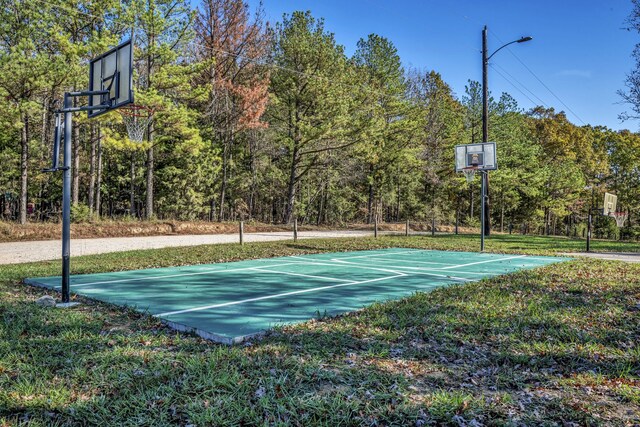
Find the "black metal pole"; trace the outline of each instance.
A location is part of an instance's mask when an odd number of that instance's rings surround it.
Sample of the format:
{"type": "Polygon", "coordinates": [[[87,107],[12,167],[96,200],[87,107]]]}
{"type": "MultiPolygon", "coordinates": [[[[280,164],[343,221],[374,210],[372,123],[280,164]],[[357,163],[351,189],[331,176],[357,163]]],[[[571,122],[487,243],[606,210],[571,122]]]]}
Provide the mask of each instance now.
{"type": "Polygon", "coordinates": [[[484,26],[482,33],[482,104],[482,142],[488,142],[488,71],[487,73],[488,61],[487,36],[487,26],[484,26]]]}
{"type": "MultiPolygon", "coordinates": [[[[485,226],[484,228],[485,220],[485,210],[481,208],[481,219],[480,223],[481,237],[481,244],[480,251],[483,252],[485,247],[485,226]]],[[[485,184],[485,180],[483,179],[481,181],[481,205],[484,205],[485,193],[486,189],[485,184]]],[[[481,174],[484,175],[488,172],[485,171],[481,171],[481,174]]]]}
{"type": "MultiPolygon", "coordinates": [[[[63,218],[62,231],[62,282],[61,286],[62,294],[62,303],[70,303],[70,232],[71,186],[71,150],[72,111],[65,111],[64,116],[64,136],[63,159],[63,195],[62,214],[63,218]]],[[[67,94],[64,95],[64,109],[67,110],[71,108],[71,97],[67,94]]]]}
{"type": "MultiPolygon", "coordinates": [[[[487,26],[484,26],[482,34],[482,88],[483,105],[482,112],[482,142],[488,142],[488,57],[487,26]]],[[[482,203],[481,208],[484,212],[484,234],[489,237],[491,229],[489,210],[489,178],[487,173],[483,173],[481,177],[485,190],[485,196],[482,203]]]]}

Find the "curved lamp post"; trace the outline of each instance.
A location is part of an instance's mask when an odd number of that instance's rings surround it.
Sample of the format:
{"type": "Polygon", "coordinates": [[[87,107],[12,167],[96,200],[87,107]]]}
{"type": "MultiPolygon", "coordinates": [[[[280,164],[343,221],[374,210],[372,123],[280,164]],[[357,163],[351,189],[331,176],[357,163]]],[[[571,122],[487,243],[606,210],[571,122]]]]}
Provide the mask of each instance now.
{"type": "MultiPolygon", "coordinates": [[[[482,142],[488,142],[488,88],[487,75],[488,61],[499,51],[509,45],[516,43],[522,43],[532,40],[532,37],[528,36],[507,43],[497,49],[489,55],[487,48],[487,26],[484,26],[482,34],[482,78],[483,98],[482,121],[482,142]]],[[[481,208],[483,209],[484,219],[482,226],[482,236],[490,234],[489,200],[489,184],[488,175],[486,172],[481,174],[482,180],[482,184],[485,188],[485,196],[481,208]]]]}

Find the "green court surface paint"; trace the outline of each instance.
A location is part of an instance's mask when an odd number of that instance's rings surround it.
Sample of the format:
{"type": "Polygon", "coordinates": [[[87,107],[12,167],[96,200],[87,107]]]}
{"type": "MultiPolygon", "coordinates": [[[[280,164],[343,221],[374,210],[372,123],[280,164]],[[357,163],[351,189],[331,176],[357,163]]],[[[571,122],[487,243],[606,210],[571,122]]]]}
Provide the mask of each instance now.
{"type": "MultiPolygon", "coordinates": [[[[265,331],[274,326],[302,322],[320,315],[335,315],[356,310],[377,302],[400,298],[455,283],[464,283],[494,276],[568,260],[568,258],[422,250],[405,248],[283,257],[225,263],[71,276],[71,293],[118,305],[130,307],[157,317],[176,329],[193,332],[218,342],[233,343],[265,331]]],[[[60,277],[25,279],[25,283],[60,290],[60,277]]]]}

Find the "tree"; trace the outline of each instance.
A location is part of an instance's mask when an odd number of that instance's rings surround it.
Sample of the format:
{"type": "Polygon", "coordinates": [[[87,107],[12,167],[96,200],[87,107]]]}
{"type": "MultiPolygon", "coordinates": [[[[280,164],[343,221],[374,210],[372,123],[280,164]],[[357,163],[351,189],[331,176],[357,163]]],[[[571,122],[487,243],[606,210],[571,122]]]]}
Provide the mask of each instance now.
{"type": "MultiPolygon", "coordinates": [[[[625,80],[625,89],[617,91],[624,102],[630,105],[632,112],[630,113],[625,112],[619,117],[624,120],[640,118],[640,43],[637,43],[631,55],[635,61],[635,67],[627,76],[625,80]]],[[[640,34],[640,0],[632,0],[633,9],[627,20],[629,27],[640,34]]]]}
{"type": "Polygon", "coordinates": [[[454,146],[463,141],[464,111],[460,103],[456,100],[450,87],[442,80],[441,75],[434,71],[422,72],[415,70],[410,73],[410,86],[409,95],[411,100],[418,109],[418,126],[419,156],[422,161],[422,191],[424,203],[431,207],[431,214],[435,219],[436,211],[436,206],[441,206],[440,210],[451,206],[451,198],[457,211],[460,180],[452,180],[452,171],[454,146]],[[448,199],[441,198],[448,195],[448,199]]]}
{"type": "Polygon", "coordinates": [[[497,154],[499,167],[497,171],[492,172],[491,179],[500,228],[500,232],[504,231],[506,217],[512,223],[518,220],[523,221],[535,214],[536,203],[530,203],[542,197],[544,178],[540,171],[544,164],[542,149],[541,145],[533,143],[527,116],[519,108],[516,101],[510,95],[503,93],[496,104],[492,122],[492,135],[497,144],[497,154]]]}
{"type": "Polygon", "coordinates": [[[356,142],[353,132],[360,125],[349,120],[354,104],[349,85],[349,70],[342,46],[337,45],[333,35],[325,31],[323,20],[317,20],[308,12],[297,12],[284,16],[283,22],[275,27],[272,63],[274,67],[271,77],[271,103],[267,111],[267,116],[274,128],[275,143],[286,153],[285,160],[288,171],[285,207],[282,219],[285,223],[290,222],[294,214],[297,186],[306,175],[323,160],[323,155],[350,146],[356,142]]]}
{"type": "Polygon", "coordinates": [[[359,40],[353,61],[362,76],[360,80],[364,86],[364,98],[363,107],[366,126],[363,130],[362,142],[359,146],[361,156],[368,167],[367,180],[368,187],[367,222],[371,222],[374,217],[374,202],[381,197],[378,193],[382,185],[391,178],[390,174],[397,170],[396,163],[411,142],[412,121],[410,105],[405,96],[407,88],[400,58],[395,47],[388,39],[372,33],[368,38],[359,40]]]}
{"type": "MultiPolygon", "coordinates": [[[[180,88],[188,87],[190,71],[188,64],[177,62],[185,56],[188,43],[192,38],[192,27],[194,16],[187,0],[132,0],[128,7],[128,25],[131,26],[136,45],[135,66],[138,77],[138,85],[137,90],[139,97],[138,103],[150,107],[155,111],[164,111],[166,115],[183,110],[185,106],[177,106],[172,101],[178,93],[180,88]]],[[[155,112],[153,116],[147,132],[146,167],[146,201],[145,217],[150,220],[154,215],[154,185],[155,155],[156,141],[155,112]]]]}
{"type": "Polygon", "coordinates": [[[30,0],[4,3],[0,11],[0,32],[3,36],[0,40],[0,87],[4,94],[4,113],[12,118],[16,126],[11,130],[16,138],[20,140],[20,199],[19,208],[21,225],[27,222],[29,159],[29,147],[32,137],[32,128],[31,123],[35,114],[40,110],[41,105],[38,101],[46,88],[61,84],[60,76],[64,76],[64,57],[53,54],[59,50],[55,46],[55,39],[50,31],[53,24],[52,17],[39,2],[30,0]]]}
{"type": "Polygon", "coordinates": [[[242,0],[204,0],[200,7],[196,21],[197,59],[206,63],[199,83],[207,87],[206,103],[201,106],[202,119],[207,129],[207,133],[215,144],[221,146],[222,160],[219,200],[219,221],[224,219],[228,187],[230,163],[238,135],[246,131],[267,126],[262,120],[268,99],[269,74],[263,63],[270,45],[269,38],[261,16],[262,12],[259,8],[254,17],[250,18],[248,7],[242,0]]]}
{"type": "Polygon", "coordinates": [[[593,168],[594,153],[592,145],[584,142],[584,133],[568,121],[564,112],[557,113],[551,108],[547,109],[538,107],[530,111],[529,115],[536,120],[531,121],[533,141],[542,147],[539,172],[544,179],[539,205],[543,208],[545,230],[546,234],[551,234],[552,215],[556,218],[565,216],[568,212],[569,207],[574,204],[588,181],[585,171],[593,168]]]}

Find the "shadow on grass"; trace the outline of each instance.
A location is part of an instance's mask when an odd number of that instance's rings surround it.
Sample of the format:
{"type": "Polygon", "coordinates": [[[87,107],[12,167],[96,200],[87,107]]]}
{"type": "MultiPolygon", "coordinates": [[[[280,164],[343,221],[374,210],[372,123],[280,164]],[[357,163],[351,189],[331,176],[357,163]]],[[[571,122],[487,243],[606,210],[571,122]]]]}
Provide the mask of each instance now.
{"type": "MultiPolygon", "coordinates": [[[[43,291],[2,284],[0,289],[6,297],[0,302],[0,421],[26,420],[34,425],[78,424],[111,425],[242,425],[411,425],[479,423],[536,425],[573,422],[579,425],[620,425],[638,423],[639,404],[621,397],[617,383],[599,385],[597,389],[567,384],[565,380],[583,376],[625,380],[633,386],[640,375],[640,317],[629,309],[640,300],[640,266],[581,260],[462,286],[457,286],[370,307],[353,314],[284,328],[248,346],[225,347],[167,330],[155,319],[94,302],[69,311],[36,308],[31,301],[43,291]]],[[[326,250],[328,242],[288,247],[282,252],[326,250]]],[[[395,242],[391,239],[366,244],[368,248],[395,242]]],[[[265,251],[244,248],[259,256],[265,251]]],[[[28,267],[29,272],[45,270],[39,267],[28,267]]],[[[172,255],[161,262],[173,263],[172,255]]],[[[346,243],[338,249],[352,249],[346,243]]]]}

